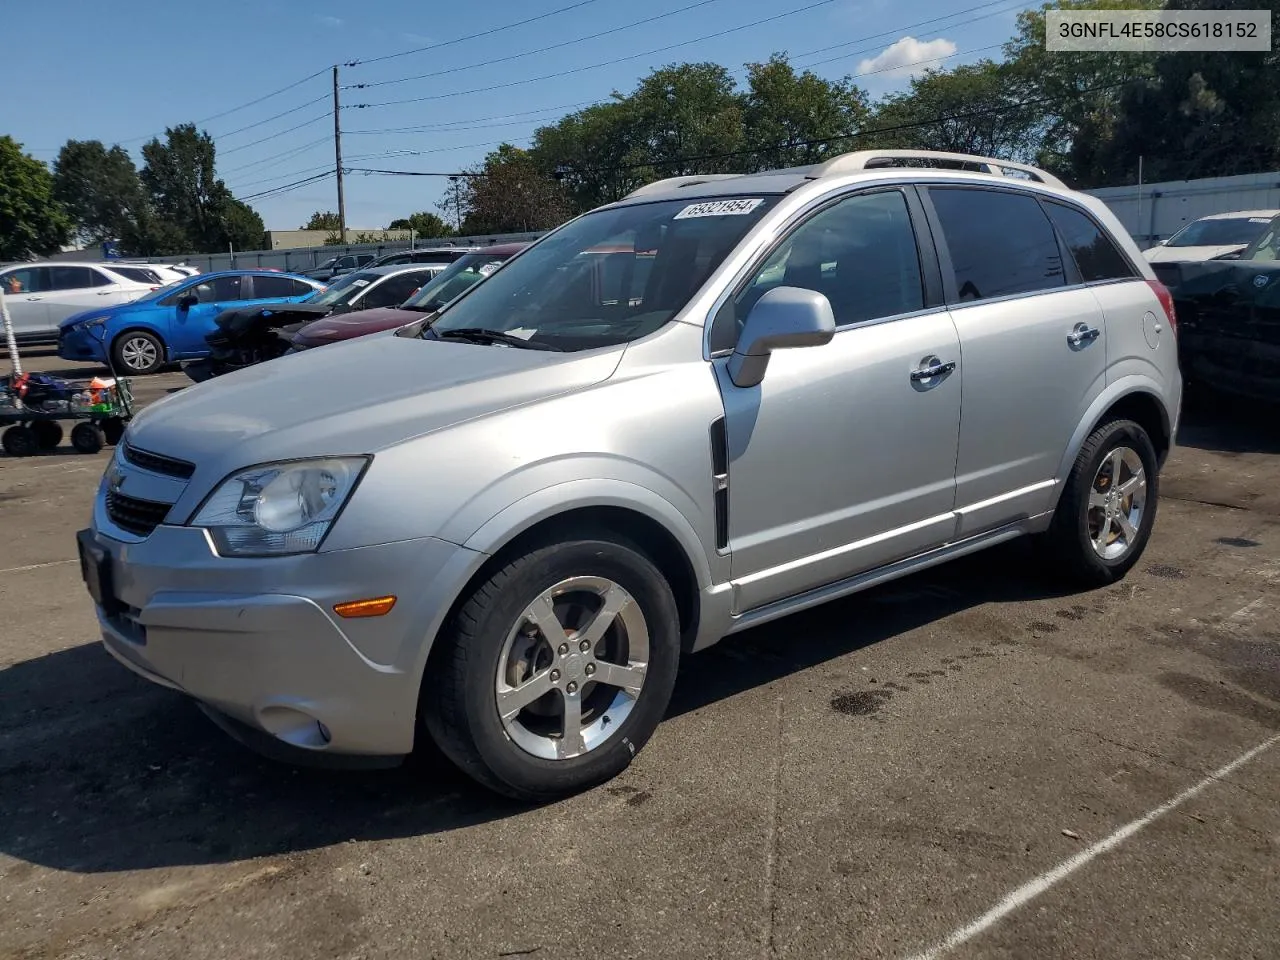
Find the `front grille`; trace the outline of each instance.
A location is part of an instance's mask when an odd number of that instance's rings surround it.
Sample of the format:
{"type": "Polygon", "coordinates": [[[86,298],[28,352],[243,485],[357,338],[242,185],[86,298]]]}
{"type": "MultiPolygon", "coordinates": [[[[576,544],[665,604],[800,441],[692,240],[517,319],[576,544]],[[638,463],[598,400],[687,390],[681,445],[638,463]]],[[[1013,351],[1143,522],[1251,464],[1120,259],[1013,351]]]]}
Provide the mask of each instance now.
{"type": "Polygon", "coordinates": [[[108,493],[106,499],[106,512],[111,521],[123,530],[139,536],[149,536],[159,524],[163,522],[172,505],[130,497],[119,493],[108,493]]]}
{"type": "Polygon", "coordinates": [[[189,462],[156,454],[136,448],[126,442],[123,450],[125,460],[132,464],[148,471],[181,479],[190,479],[194,473],[195,465],[189,462]]]}

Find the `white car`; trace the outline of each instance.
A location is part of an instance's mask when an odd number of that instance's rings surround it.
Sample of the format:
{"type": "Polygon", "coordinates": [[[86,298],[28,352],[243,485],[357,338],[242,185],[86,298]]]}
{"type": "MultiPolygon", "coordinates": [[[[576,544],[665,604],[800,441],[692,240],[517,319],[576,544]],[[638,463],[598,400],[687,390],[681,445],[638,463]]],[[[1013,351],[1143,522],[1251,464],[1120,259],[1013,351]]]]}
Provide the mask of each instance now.
{"type": "Polygon", "coordinates": [[[1178,262],[1210,260],[1239,252],[1264,233],[1273,219],[1280,215],[1280,209],[1230,212],[1208,216],[1191,222],[1167,239],[1142,252],[1148,262],[1178,262]]]}
{"type": "Polygon", "coordinates": [[[21,344],[57,343],[58,325],[65,318],[88,309],[127,303],[161,286],[150,280],[133,279],[113,266],[95,263],[46,262],[12,265],[0,270],[0,286],[17,341],[21,344]]]}

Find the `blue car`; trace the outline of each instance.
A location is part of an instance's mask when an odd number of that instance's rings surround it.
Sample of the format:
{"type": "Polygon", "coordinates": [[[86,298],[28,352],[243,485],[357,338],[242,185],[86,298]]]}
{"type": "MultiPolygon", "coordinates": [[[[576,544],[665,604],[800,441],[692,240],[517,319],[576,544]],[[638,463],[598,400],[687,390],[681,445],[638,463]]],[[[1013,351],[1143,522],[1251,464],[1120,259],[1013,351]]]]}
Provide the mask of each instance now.
{"type": "Polygon", "coordinates": [[[214,322],[219,313],[231,307],[274,302],[298,302],[325,288],[323,284],[306,277],[269,270],[239,270],[195,275],[160,288],[136,300],[124,304],[81,312],[65,319],[59,324],[58,355],[65,360],[111,362],[118,373],[134,375],[152,373],[169,362],[204,358],[210,351],[204,337],[216,329],[214,322]]]}

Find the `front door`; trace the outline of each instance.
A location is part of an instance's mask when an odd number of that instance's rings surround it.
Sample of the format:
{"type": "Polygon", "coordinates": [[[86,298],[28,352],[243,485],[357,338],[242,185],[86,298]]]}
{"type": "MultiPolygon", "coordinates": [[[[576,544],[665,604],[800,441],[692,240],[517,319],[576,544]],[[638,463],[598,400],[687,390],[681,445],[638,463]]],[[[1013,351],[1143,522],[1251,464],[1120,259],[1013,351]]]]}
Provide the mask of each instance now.
{"type": "Polygon", "coordinates": [[[1042,513],[1054,506],[1058,468],[1072,436],[1094,399],[1103,392],[1106,372],[1106,327],[1098,298],[1079,279],[1074,261],[1064,254],[1047,213],[1035,196],[1010,190],[941,186],[927,190],[945,243],[946,283],[966,363],[965,391],[956,479],[961,536],[1042,513]]]}
{"type": "Polygon", "coordinates": [[[0,276],[6,307],[15,336],[19,341],[45,337],[56,332],[56,324],[50,324],[46,299],[49,294],[50,272],[47,267],[30,267],[7,270],[0,276]]]}
{"type": "Polygon", "coordinates": [[[739,389],[728,376],[724,357],[714,363],[726,411],[728,451],[728,544],[738,613],[928,550],[949,540],[954,530],[955,467],[961,409],[961,359],[958,336],[933,280],[928,295],[914,228],[923,221],[914,195],[894,188],[852,194],[818,211],[788,235],[717,317],[712,343],[732,343],[753,303],[770,287],[789,286],[818,290],[830,299],[837,324],[836,336],[826,346],[776,351],[760,386],[739,389]]]}
{"type": "Polygon", "coordinates": [[[89,266],[66,265],[46,267],[51,277],[51,290],[46,299],[51,326],[56,329],[61,320],[81,312],[112,307],[133,300],[147,292],[146,288],[137,287],[127,288],[117,283],[105,274],[89,266]]]}
{"type": "Polygon", "coordinates": [[[208,348],[205,337],[216,329],[215,318],[225,310],[239,305],[243,294],[248,292],[248,284],[244,275],[218,275],[183,289],[174,299],[179,299],[183,296],[195,295],[200,302],[184,310],[178,309],[171,325],[169,348],[174,359],[206,355],[208,348]]]}

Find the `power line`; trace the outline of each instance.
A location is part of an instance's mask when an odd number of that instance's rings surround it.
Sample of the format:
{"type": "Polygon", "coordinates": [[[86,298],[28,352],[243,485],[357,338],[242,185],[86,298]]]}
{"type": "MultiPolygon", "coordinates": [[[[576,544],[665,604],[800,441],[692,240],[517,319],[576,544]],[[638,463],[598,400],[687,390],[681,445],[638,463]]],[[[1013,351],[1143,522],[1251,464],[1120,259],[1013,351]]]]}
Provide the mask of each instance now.
{"type": "Polygon", "coordinates": [[[310,177],[254,194],[239,198],[243,202],[265,199],[327,179],[335,174],[331,169],[310,177]]]}
{"type": "MultiPolygon", "coordinates": [[[[945,15],[898,27],[887,31],[816,49],[795,54],[795,58],[804,57],[891,36],[896,36],[904,31],[914,29],[1007,3],[1010,0],[990,0],[992,1],[945,15]]],[[[980,17],[970,18],[969,22],[1022,9],[1028,5],[1024,2],[1019,2],[1004,10],[993,11],[980,17]]]]}
{"type": "MultiPolygon", "coordinates": [[[[1003,46],[1003,42],[941,55],[904,64],[895,64],[873,70],[851,74],[849,79],[855,79],[903,69],[907,67],[917,66],[982,52],[1003,46]]],[[[807,68],[836,60],[859,55],[870,51],[864,50],[808,64],[807,68]]]]}
{"type": "Polygon", "coordinates": [[[265,165],[264,169],[277,165],[282,162],[316,147],[330,142],[332,138],[327,135],[289,150],[284,153],[271,156],[233,168],[218,172],[224,177],[228,175],[246,170],[251,168],[265,165]]]}
{"type": "Polygon", "coordinates": [[[256,146],[292,132],[322,121],[331,119],[332,111],[327,111],[308,120],[289,128],[275,132],[251,142],[220,151],[223,156],[256,146]]]}
{"type": "MultiPolygon", "coordinates": [[[[647,161],[639,163],[602,168],[597,172],[613,172],[747,156],[779,149],[817,146],[879,134],[897,132],[981,116],[1013,112],[1042,104],[1060,101],[1067,98],[1060,96],[1031,99],[1012,104],[858,131],[853,133],[804,141],[784,141],[769,145],[719,153],[647,161]]],[[[436,177],[484,176],[486,174],[473,172],[458,172],[450,173],[359,168],[350,168],[347,172],[384,175],[436,177]]],[[[1127,80],[1087,88],[1074,92],[1071,97],[1125,86],[1138,82],[1143,82],[1143,78],[1131,78],[1127,80]]]]}
{"type": "Polygon", "coordinates": [[[343,131],[347,134],[381,135],[395,133],[447,132],[454,130],[479,129],[483,127],[471,125],[488,121],[503,120],[584,107],[607,102],[607,98],[547,107],[518,113],[416,126],[343,131]]]}
{"type": "Polygon", "coordinates": [[[224,138],[236,135],[250,129],[255,128],[300,111],[315,104],[329,99],[329,94],[325,94],[285,111],[260,121],[217,135],[219,137],[224,138]]]}
{"type": "Polygon", "coordinates": [[[697,2],[666,12],[592,34],[563,41],[547,46],[512,55],[477,62],[444,70],[440,70],[408,77],[350,85],[347,89],[360,89],[378,87],[431,78],[477,68],[491,66],[601,38],[674,16],[715,3],[723,0],[697,0],[697,2]]]}
{"type": "Polygon", "coordinates": [[[322,166],[314,165],[303,170],[294,171],[288,174],[276,174],[253,181],[249,181],[238,185],[237,189],[242,189],[276,181],[292,177],[302,176],[314,173],[320,170],[331,170],[330,165],[326,164],[322,166]]]}
{"type": "Polygon", "coordinates": [[[550,18],[600,1],[598,0],[578,0],[578,2],[523,20],[499,26],[474,34],[437,43],[430,44],[409,50],[366,59],[349,61],[344,66],[352,67],[389,60],[437,49],[488,36],[550,18]]]}
{"type": "Polygon", "coordinates": [[[513,87],[544,80],[572,75],[601,67],[606,67],[729,35],[829,5],[837,0],[818,0],[816,2],[742,25],[624,57],[616,57],[609,60],[568,70],[475,89],[392,101],[350,105],[348,109],[358,109],[398,105],[445,99],[513,87]]]}

